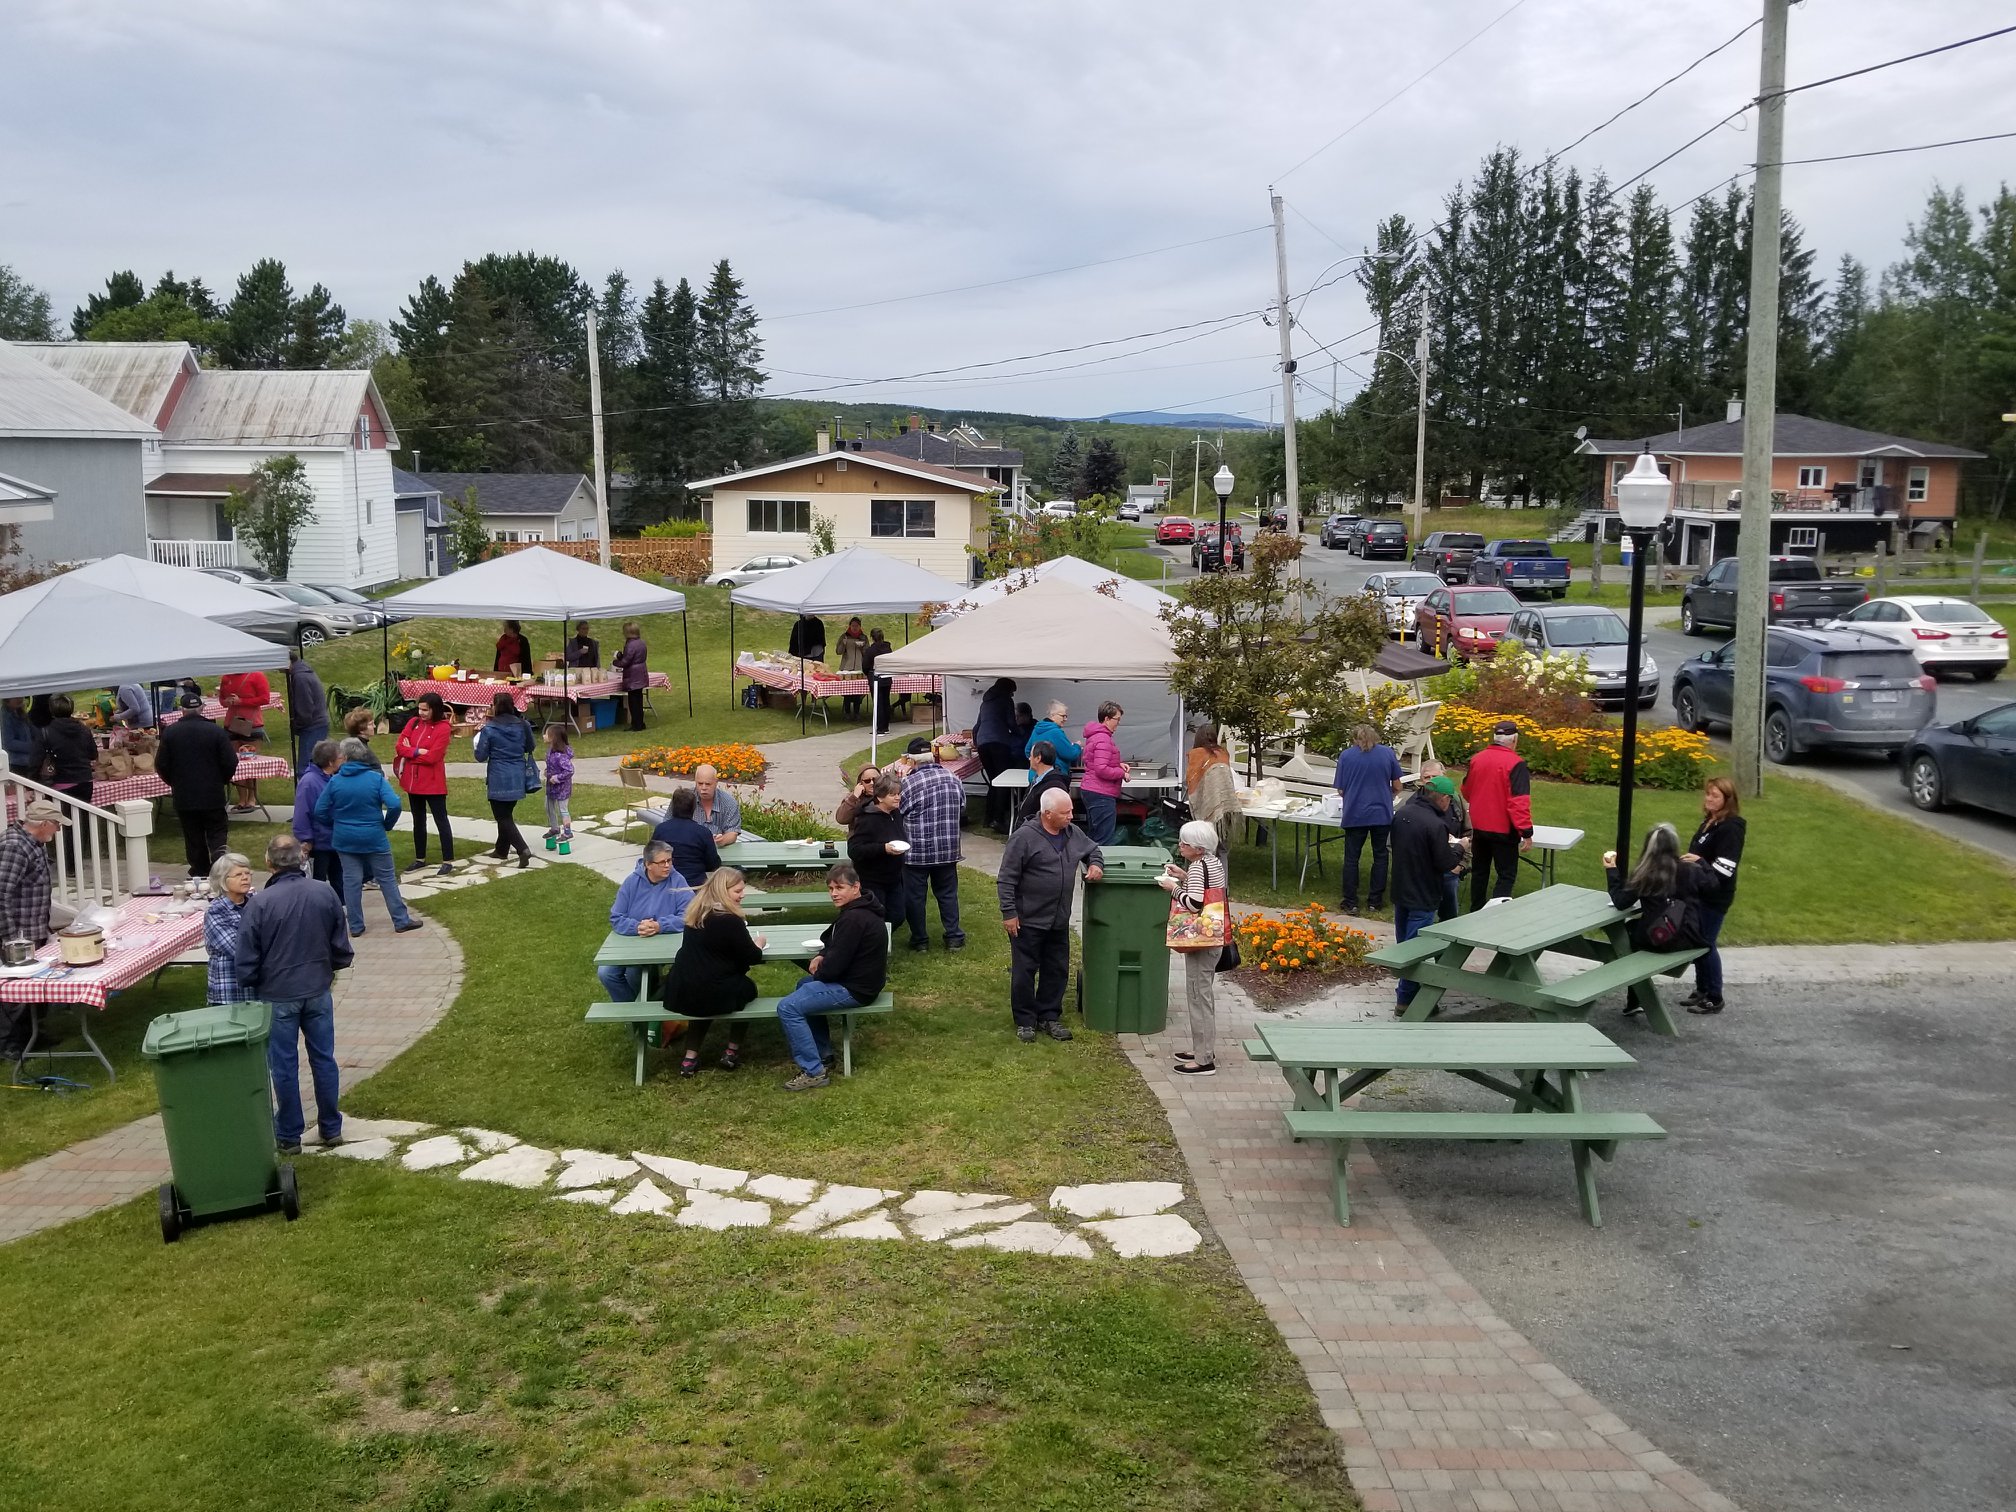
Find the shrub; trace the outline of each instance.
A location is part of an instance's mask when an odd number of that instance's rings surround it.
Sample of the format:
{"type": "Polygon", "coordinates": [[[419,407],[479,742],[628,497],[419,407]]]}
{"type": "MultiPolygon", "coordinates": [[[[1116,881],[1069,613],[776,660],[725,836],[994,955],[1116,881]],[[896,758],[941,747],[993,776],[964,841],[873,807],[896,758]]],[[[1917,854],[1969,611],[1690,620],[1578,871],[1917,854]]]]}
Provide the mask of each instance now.
{"type": "MultiPolygon", "coordinates": [[[[1519,751],[1533,772],[1593,784],[1616,784],[1621,768],[1621,733],[1618,729],[1550,726],[1522,716],[1445,703],[1434,724],[1433,741],[1438,758],[1452,766],[1464,764],[1491,741],[1493,728],[1501,718],[1511,717],[1522,732],[1519,751]]],[[[1697,788],[1713,770],[1714,761],[1707,736],[1667,727],[1641,728],[1637,737],[1636,786],[1682,790],[1697,788]]]]}
{"type": "Polygon", "coordinates": [[[1459,665],[1428,682],[1429,692],[1442,701],[1504,715],[1523,715],[1542,725],[1554,727],[1599,727],[1605,722],[1588,694],[1595,681],[1583,657],[1563,652],[1538,657],[1518,642],[1501,642],[1488,658],[1459,665]]]}
{"type": "Polygon", "coordinates": [[[752,799],[743,803],[741,811],[745,827],[765,840],[807,839],[837,841],[843,838],[842,831],[824,814],[801,802],[752,799]]]}
{"type": "Polygon", "coordinates": [[[1281,920],[1251,913],[1240,915],[1234,928],[1240,944],[1243,964],[1270,975],[1288,974],[1300,971],[1326,971],[1364,963],[1375,941],[1368,934],[1325,918],[1321,905],[1312,903],[1291,911],[1281,920]]]}
{"type": "Polygon", "coordinates": [[[642,528],[639,532],[640,537],[646,539],[689,539],[711,535],[711,525],[703,518],[668,520],[642,528]]]}
{"type": "Polygon", "coordinates": [[[634,750],[623,758],[622,765],[658,775],[689,776],[699,765],[713,765],[721,780],[732,783],[762,783],[767,769],[766,759],[757,747],[740,743],[722,743],[699,746],[647,747],[634,750]]]}

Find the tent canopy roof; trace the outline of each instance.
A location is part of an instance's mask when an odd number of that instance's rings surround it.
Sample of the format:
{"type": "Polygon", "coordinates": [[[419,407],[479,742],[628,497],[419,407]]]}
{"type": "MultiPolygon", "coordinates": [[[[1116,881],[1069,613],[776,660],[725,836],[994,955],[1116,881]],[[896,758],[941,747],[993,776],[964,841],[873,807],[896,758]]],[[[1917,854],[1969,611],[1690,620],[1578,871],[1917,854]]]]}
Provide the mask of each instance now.
{"type": "Polygon", "coordinates": [[[876,661],[877,673],[935,673],[974,676],[1005,675],[1035,679],[1165,682],[1176,657],[1167,627],[1156,616],[1117,599],[1054,576],[1002,597],[876,661]]]}
{"type": "Polygon", "coordinates": [[[744,607],[790,613],[910,613],[926,604],[945,603],[959,597],[963,587],[919,566],[868,547],[854,546],[731,590],[730,601],[744,607]]]}
{"type": "Polygon", "coordinates": [[[191,569],[165,564],[117,553],[74,570],[69,576],[211,621],[249,630],[271,628],[292,631],[299,621],[299,610],[287,600],[191,569]]]}
{"type": "Polygon", "coordinates": [[[0,690],[10,697],[114,686],[127,681],[173,680],[184,676],[211,676],[286,665],[288,649],[166,605],[107,588],[73,572],[0,598],[0,690]]]}
{"type": "Polygon", "coordinates": [[[385,608],[419,617],[548,620],[611,618],[683,612],[687,605],[683,595],[574,557],[533,546],[473,565],[383,601],[385,608]]]}
{"type": "Polygon", "coordinates": [[[945,624],[976,609],[1027,588],[1032,582],[1058,579],[1090,590],[1111,582],[1115,597],[1154,616],[1162,606],[1181,602],[1167,594],[1122,573],[1067,555],[1008,573],[966,591],[948,602],[943,613],[934,617],[934,624],[945,624]]]}

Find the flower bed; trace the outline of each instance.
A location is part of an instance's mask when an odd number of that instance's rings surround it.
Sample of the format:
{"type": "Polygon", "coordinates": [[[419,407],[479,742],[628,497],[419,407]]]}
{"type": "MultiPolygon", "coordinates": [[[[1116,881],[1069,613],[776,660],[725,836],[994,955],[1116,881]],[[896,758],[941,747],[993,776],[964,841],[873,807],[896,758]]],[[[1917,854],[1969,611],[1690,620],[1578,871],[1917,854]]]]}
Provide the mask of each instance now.
{"type": "Polygon", "coordinates": [[[1363,964],[1374,942],[1370,935],[1327,919],[1320,904],[1311,903],[1293,910],[1280,919],[1250,913],[1239,916],[1235,929],[1242,953],[1242,965],[1270,975],[1285,975],[1300,972],[1324,972],[1363,964]]]}
{"type": "Polygon", "coordinates": [[[837,841],[843,838],[842,832],[827,815],[802,802],[749,799],[741,805],[744,826],[767,841],[803,839],[837,841]]]}
{"type": "Polygon", "coordinates": [[[658,775],[689,776],[701,765],[712,765],[722,781],[733,783],[762,783],[767,769],[766,759],[757,747],[741,743],[722,743],[708,745],[669,747],[647,747],[632,751],[623,758],[622,765],[658,775]]]}
{"type": "MultiPolygon", "coordinates": [[[[1617,729],[1549,726],[1520,715],[1447,705],[1438,713],[1432,733],[1437,757],[1452,766],[1464,764],[1491,741],[1494,726],[1508,717],[1521,729],[1519,752],[1533,772],[1587,783],[1616,784],[1621,770],[1621,732],[1617,729]]],[[[1640,728],[1637,741],[1636,786],[1682,790],[1698,788],[1715,767],[1708,737],[1670,727],[1640,728]]]]}

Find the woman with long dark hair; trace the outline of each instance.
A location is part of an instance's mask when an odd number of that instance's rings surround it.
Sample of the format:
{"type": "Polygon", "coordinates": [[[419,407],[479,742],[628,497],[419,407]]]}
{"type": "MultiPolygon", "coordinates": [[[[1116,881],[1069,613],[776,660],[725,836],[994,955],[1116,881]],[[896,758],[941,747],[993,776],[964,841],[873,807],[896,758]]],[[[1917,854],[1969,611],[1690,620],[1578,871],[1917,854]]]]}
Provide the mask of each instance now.
{"type": "Polygon", "coordinates": [[[1741,817],[1739,795],[1732,779],[1719,776],[1708,778],[1703,790],[1702,817],[1683,859],[1699,868],[1702,880],[1700,904],[1701,933],[1707,952],[1696,961],[1696,991],[1682,1002],[1691,1014],[1714,1014],[1723,1011],[1723,976],[1718,944],[1721,928],[1735,897],[1738,870],[1746,838],[1746,821],[1741,817]]]}
{"type": "Polygon", "coordinates": [[[521,871],[530,865],[531,851],[515,820],[515,807],[519,801],[542,786],[534,753],[534,733],[529,723],[517,709],[509,693],[501,691],[494,696],[491,715],[476,736],[473,756],[486,764],[486,792],[497,829],[497,841],[490,855],[501,860],[516,850],[521,871]]]}
{"type": "MultiPolygon", "coordinates": [[[[1611,902],[1620,910],[1638,909],[1628,926],[1629,941],[1633,950],[1660,953],[1696,948],[1704,943],[1700,923],[1701,872],[1682,857],[1677,831],[1671,824],[1660,823],[1647,834],[1638,861],[1627,878],[1620,872],[1616,851],[1607,851],[1602,858],[1611,902]]],[[[1644,1011],[1633,1001],[1624,1010],[1626,1016],[1644,1011]]]]}

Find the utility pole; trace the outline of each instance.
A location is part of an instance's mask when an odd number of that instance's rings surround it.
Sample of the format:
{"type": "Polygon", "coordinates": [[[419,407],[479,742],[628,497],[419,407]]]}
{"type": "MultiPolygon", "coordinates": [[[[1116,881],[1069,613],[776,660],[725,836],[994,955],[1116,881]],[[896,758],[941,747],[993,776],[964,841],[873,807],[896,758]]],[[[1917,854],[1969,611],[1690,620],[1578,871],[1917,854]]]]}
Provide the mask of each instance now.
{"type": "Polygon", "coordinates": [[[598,537],[599,564],[607,569],[611,564],[610,528],[607,493],[599,355],[598,323],[595,310],[591,307],[587,312],[588,357],[598,537]]]}
{"type": "Polygon", "coordinates": [[[1417,547],[1424,535],[1425,485],[1425,433],[1428,399],[1429,334],[1428,307],[1423,300],[1416,346],[1416,359],[1418,394],[1413,521],[1414,537],[1417,547]]]}
{"type": "Polygon", "coordinates": [[[1789,0],[1764,0],[1761,48],[1757,161],[1751,225],[1751,258],[1738,585],[1734,649],[1736,661],[1732,729],[1733,778],[1742,797],[1758,797],[1762,784],[1762,731],[1774,441],[1781,239],[1781,197],[1789,0]]]}
{"type": "MultiPolygon", "coordinates": [[[[1275,237],[1278,300],[1277,311],[1279,332],[1282,387],[1285,487],[1288,530],[1291,539],[1299,540],[1302,527],[1299,499],[1299,478],[1294,400],[1295,366],[1292,349],[1283,201],[1279,195],[1270,195],[1275,237]]],[[[1299,557],[1290,559],[1290,576],[1299,578],[1301,574],[1299,557]]]]}

